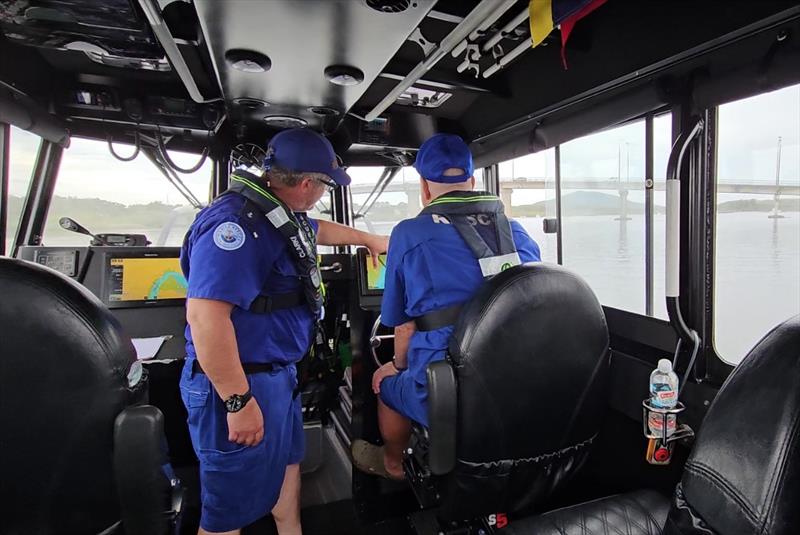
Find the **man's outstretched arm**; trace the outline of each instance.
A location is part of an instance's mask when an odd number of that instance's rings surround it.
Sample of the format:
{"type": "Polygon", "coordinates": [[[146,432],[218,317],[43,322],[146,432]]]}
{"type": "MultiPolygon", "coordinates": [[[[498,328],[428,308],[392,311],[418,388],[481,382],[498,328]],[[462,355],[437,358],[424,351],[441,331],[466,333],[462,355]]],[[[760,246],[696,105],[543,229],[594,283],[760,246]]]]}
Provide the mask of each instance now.
{"type": "Polygon", "coordinates": [[[388,247],[389,237],[387,236],[367,233],[348,226],[333,222],[324,220],[318,220],[319,228],[317,235],[318,244],[331,246],[340,245],[360,245],[368,248],[372,257],[373,265],[377,267],[378,259],[378,255],[387,251],[388,247]]]}

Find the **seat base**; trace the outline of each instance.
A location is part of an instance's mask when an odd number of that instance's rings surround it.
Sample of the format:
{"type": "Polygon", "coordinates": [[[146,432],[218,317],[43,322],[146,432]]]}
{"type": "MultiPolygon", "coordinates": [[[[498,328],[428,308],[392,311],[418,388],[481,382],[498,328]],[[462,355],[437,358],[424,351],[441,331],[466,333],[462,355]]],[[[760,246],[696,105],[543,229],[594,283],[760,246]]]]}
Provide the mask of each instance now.
{"type": "Polygon", "coordinates": [[[654,491],[643,490],[630,493],[611,496],[555,510],[544,514],[517,520],[510,523],[504,532],[508,534],[564,535],[606,535],[610,534],[631,535],[661,535],[670,505],[668,498],[654,491]]]}

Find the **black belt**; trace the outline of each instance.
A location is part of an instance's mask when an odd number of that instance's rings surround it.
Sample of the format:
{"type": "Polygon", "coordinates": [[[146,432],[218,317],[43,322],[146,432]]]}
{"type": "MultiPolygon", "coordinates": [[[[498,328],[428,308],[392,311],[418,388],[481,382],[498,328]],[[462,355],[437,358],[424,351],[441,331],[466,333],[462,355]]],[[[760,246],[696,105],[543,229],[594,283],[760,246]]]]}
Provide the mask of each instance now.
{"type": "Polygon", "coordinates": [[[431,331],[455,324],[461,312],[462,304],[452,306],[431,312],[414,319],[417,331],[431,331]]]}
{"type": "Polygon", "coordinates": [[[251,304],[249,311],[255,313],[269,313],[277,310],[293,308],[306,303],[305,293],[301,292],[290,293],[274,295],[259,295],[251,304]]]}
{"type": "MultiPolygon", "coordinates": [[[[275,368],[273,364],[269,363],[241,363],[245,374],[268,373],[274,371],[275,368]]],[[[193,373],[205,374],[204,370],[200,366],[199,362],[196,358],[193,363],[193,373]]]]}

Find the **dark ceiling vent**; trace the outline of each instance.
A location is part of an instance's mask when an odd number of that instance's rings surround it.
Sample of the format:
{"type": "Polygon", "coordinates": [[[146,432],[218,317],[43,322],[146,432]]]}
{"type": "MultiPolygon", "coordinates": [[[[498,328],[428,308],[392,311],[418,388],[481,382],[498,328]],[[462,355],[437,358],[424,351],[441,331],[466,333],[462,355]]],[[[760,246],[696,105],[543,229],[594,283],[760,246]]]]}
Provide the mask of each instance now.
{"type": "Polygon", "coordinates": [[[263,100],[254,98],[244,97],[233,99],[233,103],[238,105],[244,108],[251,109],[255,109],[263,107],[269,106],[269,103],[263,100]]]}
{"type": "Polygon", "coordinates": [[[309,108],[309,111],[317,115],[322,116],[331,116],[338,115],[339,111],[331,107],[323,106],[315,106],[309,108]]]}
{"type": "MultiPolygon", "coordinates": [[[[384,13],[398,13],[403,12],[412,7],[412,0],[366,0],[367,6],[377,11],[384,13]]],[[[416,2],[413,6],[416,7],[416,2]]]]}

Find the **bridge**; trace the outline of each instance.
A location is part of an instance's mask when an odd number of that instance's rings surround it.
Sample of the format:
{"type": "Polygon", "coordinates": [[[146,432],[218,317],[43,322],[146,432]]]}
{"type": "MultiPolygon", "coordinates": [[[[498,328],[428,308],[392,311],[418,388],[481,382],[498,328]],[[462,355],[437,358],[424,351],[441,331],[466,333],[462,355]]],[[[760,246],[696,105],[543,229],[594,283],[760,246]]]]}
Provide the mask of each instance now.
{"type": "MultiPolygon", "coordinates": [[[[570,178],[561,178],[561,191],[578,190],[587,190],[616,192],[620,197],[622,214],[627,214],[627,194],[632,191],[644,191],[644,180],[636,181],[620,181],[609,178],[586,179],[570,178]]],[[[777,212],[777,200],[781,195],[800,196],[800,184],[784,185],[769,184],[769,180],[754,180],[749,183],[725,182],[717,182],[717,193],[772,195],[776,201],[777,212]]],[[[511,213],[511,196],[514,191],[555,189],[555,180],[534,179],[500,180],[500,196],[508,212],[511,213]]],[[[408,197],[408,215],[415,215],[421,208],[419,197],[419,182],[415,180],[404,182],[392,182],[385,188],[384,193],[406,193],[408,197]]],[[[353,195],[365,195],[371,193],[375,185],[353,184],[350,188],[353,195]]],[[[666,179],[655,180],[654,191],[664,191],[666,179]]]]}
{"type": "MultiPolygon", "coordinates": [[[[617,192],[624,191],[644,191],[644,182],[624,181],[620,182],[614,179],[562,179],[561,184],[562,190],[604,190],[617,192]]],[[[735,183],[721,182],[717,184],[717,192],[722,193],[761,194],[800,195],[800,185],[778,185],[770,184],[765,181],[753,181],[756,183],[735,183]]],[[[555,189],[555,180],[530,179],[524,180],[500,181],[500,190],[532,190],[555,189]]],[[[393,182],[383,191],[388,192],[419,192],[419,186],[417,180],[404,183],[393,182]]],[[[353,195],[370,193],[375,185],[353,184],[350,188],[353,195]]],[[[665,188],[665,180],[655,181],[654,190],[662,192],[665,188]]]]}

